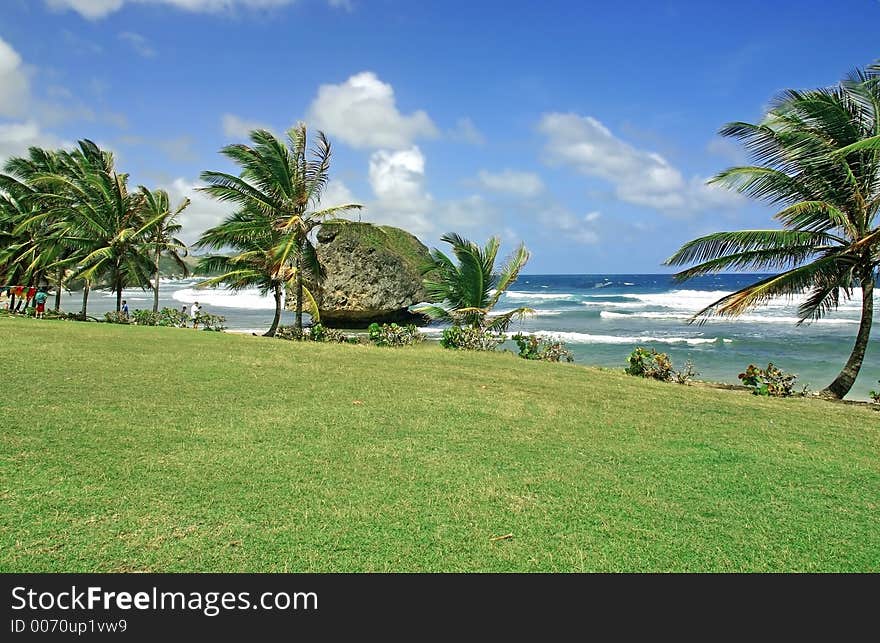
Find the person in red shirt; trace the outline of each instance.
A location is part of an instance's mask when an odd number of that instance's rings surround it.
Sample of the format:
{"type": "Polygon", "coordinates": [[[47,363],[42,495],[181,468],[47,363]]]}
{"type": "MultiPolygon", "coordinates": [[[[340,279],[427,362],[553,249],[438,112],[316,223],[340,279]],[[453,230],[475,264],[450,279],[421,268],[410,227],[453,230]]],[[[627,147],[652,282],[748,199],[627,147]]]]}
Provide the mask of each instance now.
{"type": "Polygon", "coordinates": [[[37,292],[36,287],[32,286],[27,289],[25,309],[30,308],[33,300],[37,292]]]}

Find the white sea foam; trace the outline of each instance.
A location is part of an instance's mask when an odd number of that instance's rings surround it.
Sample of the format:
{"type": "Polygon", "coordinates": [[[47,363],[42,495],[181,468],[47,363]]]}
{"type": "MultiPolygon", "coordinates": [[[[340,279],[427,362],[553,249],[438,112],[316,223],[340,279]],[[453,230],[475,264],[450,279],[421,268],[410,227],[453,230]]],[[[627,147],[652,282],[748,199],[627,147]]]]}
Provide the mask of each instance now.
{"type": "Polygon", "coordinates": [[[628,336],[602,335],[574,332],[539,330],[534,333],[544,337],[557,339],[574,344],[626,344],[665,343],[674,344],[681,343],[693,345],[720,343],[731,343],[732,339],[693,337],[682,337],[628,336]]]}
{"type": "Polygon", "coordinates": [[[575,301],[579,299],[576,295],[569,293],[536,293],[516,291],[507,291],[504,296],[508,299],[517,301],[544,300],[575,301]]]}
{"type": "MultiPolygon", "coordinates": [[[[620,319],[635,318],[681,320],[688,320],[693,316],[681,313],[649,311],[622,313],[602,310],[599,317],[606,319],[620,319]]],[[[745,314],[733,318],[713,317],[706,318],[706,322],[726,322],[739,321],[757,323],[770,323],[797,324],[800,318],[793,316],[769,315],[753,315],[745,314]]],[[[833,318],[824,318],[810,323],[847,325],[860,323],[855,319],[833,318]]]]}
{"type": "Polygon", "coordinates": [[[230,308],[258,310],[274,310],[276,304],[271,294],[261,295],[256,288],[249,288],[235,292],[224,289],[204,289],[184,288],[174,292],[171,297],[177,301],[188,304],[198,301],[204,307],[230,308]]]}

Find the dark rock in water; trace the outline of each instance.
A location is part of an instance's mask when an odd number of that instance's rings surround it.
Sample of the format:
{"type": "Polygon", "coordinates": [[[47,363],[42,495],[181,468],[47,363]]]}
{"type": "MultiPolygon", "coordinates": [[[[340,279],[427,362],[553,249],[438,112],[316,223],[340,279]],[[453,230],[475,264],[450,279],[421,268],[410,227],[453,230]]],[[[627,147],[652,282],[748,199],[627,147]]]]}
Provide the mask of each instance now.
{"type": "MultiPolygon", "coordinates": [[[[341,222],[322,225],[317,235],[317,255],[326,275],[320,287],[309,287],[318,303],[322,324],[331,327],[353,328],[366,326],[372,323],[426,323],[424,316],[409,312],[408,307],[428,300],[422,284],[421,267],[430,260],[428,249],[415,236],[399,228],[354,222],[341,222]]],[[[295,295],[288,298],[288,309],[295,305],[295,295]]]]}

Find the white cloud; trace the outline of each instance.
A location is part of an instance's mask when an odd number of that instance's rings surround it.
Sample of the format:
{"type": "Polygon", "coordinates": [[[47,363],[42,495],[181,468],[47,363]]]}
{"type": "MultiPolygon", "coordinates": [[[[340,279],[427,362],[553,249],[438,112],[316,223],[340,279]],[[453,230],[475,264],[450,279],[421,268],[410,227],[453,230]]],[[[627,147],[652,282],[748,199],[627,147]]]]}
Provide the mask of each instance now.
{"type": "Polygon", "coordinates": [[[470,118],[465,117],[457,120],[455,127],[449,131],[450,138],[455,141],[476,145],[482,145],[486,143],[486,139],[482,132],[479,130],[470,118]]]}
{"type": "Polygon", "coordinates": [[[437,136],[437,129],[428,115],[422,109],[407,115],[401,114],[396,105],[394,91],[391,85],[383,82],[372,72],[367,71],[352,76],[343,83],[321,85],[309,109],[308,120],[312,125],[356,148],[380,148],[402,150],[410,147],[416,139],[437,136]]]}
{"type": "MultiPolygon", "coordinates": [[[[325,187],[322,196],[319,207],[325,209],[349,204],[360,203],[353,195],[349,188],[340,180],[335,179],[331,179],[325,187]]],[[[357,216],[357,211],[354,211],[354,216],[357,216]]]]}
{"type": "Polygon", "coordinates": [[[247,120],[236,115],[227,113],[222,116],[221,123],[223,132],[226,137],[232,139],[248,139],[251,131],[258,129],[271,129],[266,125],[257,121],[247,120]]]}
{"type": "Polygon", "coordinates": [[[522,172],[506,169],[501,172],[494,174],[482,169],[478,174],[478,181],[484,187],[490,190],[522,197],[535,197],[544,190],[544,185],[539,176],[533,173],[522,172]]]}
{"type": "Polygon", "coordinates": [[[617,138],[603,124],[593,117],[574,114],[551,113],[543,116],[539,124],[539,131],[548,136],[543,158],[549,165],[568,165],[583,174],[603,179],[614,185],[616,197],[626,202],[653,208],[669,215],[678,216],[693,214],[711,207],[728,207],[741,201],[740,196],[705,184],[705,180],[698,176],[686,181],[680,171],[658,154],[636,148],[617,138]]]}
{"type": "Polygon", "coordinates": [[[29,120],[25,122],[0,124],[0,161],[16,156],[20,156],[26,154],[29,148],[34,146],[54,149],[71,145],[62,141],[51,133],[42,130],[36,121],[29,120]]]}
{"type": "Polygon", "coordinates": [[[443,232],[478,227],[498,220],[498,213],[495,207],[480,195],[472,195],[462,199],[449,201],[439,204],[433,217],[437,224],[443,227],[443,232]]]}
{"type": "Polygon", "coordinates": [[[0,38],[0,116],[9,117],[16,117],[21,116],[26,112],[30,94],[29,80],[22,67],[22,60],[18,53],[7,42],[0,38]]]}
{"type": "Polygon", "coordinates": [[[157,51],[153,48],[148,39],[138,33],[125,31],[119,34],[119,39],[129,44],[136,53],[142,57],[147,58],[151,58],[157,56],[157,51]]]}
{"type": "MultiPolygon", "coordinates": [[[[97,20],[117,11],[127,4],[148,4],[168,6],[195,13],[226,13],[233,12],[239,9],[249,10],[270,9],[278,8],[294,4],[298,0],[43,0],[49,8],[60,11],[71,10],[90,20],[97,20]]],[[[328,4],[332,7],[350,11],[354,8],[349,0],[328,0],[328,4]]]]}
{"type": "Polygon", "coordinates": [[[416,145],[408,149],[395,151],[379,150],[372,154],[369,163],[369,182],[377,199],[368,206],[364,218],[374,222],[392,225],[404,228],[418,235],[432,231],[435,227],[426,217],[433,204],[433,198],[425,190],[425,157],[416,145]]]}
{"type": "Polygon", "coordinates": [[[219,201],[210,197],[197,189],[201,184],[181,177],[175,179],[169,184],[157,186],[167,191],[174,205],[186,197],[191,198],[191,203],[183,213],[179,216],[178,221],[182,226],[180,238],[188,244],[193,244],[205,230],[220,223],[233,212],[236,207],[232,204],[219,201]]]}
{"type": "Polygon", "coordinates": [[[554,206],[539,213],[538,218],[544,229],[551,228],[561,231],[563,239],[586,245],[598,244],[599,236],[596,224],[602,215],[598,212],[593,211],[580,218],[561,206],[554,206]]]}

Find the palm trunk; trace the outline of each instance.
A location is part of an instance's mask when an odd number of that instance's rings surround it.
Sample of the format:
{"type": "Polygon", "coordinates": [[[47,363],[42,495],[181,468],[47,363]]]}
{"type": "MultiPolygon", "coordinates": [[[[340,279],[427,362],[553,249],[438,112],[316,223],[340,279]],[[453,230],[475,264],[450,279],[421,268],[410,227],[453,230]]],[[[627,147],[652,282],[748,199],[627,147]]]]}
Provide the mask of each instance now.
{"type": "Polygon", "coordinates": [[[861,280],[862,297],[863,299],[860,325],[852,352],[845,366],[833,382],[820,393],[824,396],[841,400],[850,391],[860,371],[869,340],[873,317],[873,297],[875,282],[873,274],[861,280]]]}
{"type": "Polygon", "coordinates": [[[154,313],[158,313],[159,299],[159,266],[161,251],[157,245],[155,257],[154,270],[154,285],[153,308],[154,313]]]}
{"type": "Polygon", "coordinates": [[[301,253],[297,255],[296,264],[296,297],[295,320],[295,332],[298,337],[302,335],[303,289],[302,264],[301,253]]]}
{"type": "Polygon", "coordinates": [[[280,285],[274,285],[275,313],[271,327],[268,330],[263,336],[274,337],[280,321],[282,310],[282,293],[280,285]]]}
{"type": "Polygon", "coordinates": [[[84,322],[87,317],[87,305],[90,288],[90,282],[87,278],[84,282],[83,295],[81,313],[81,317],[84,322]]]}
{"type": "Polygon", "coordinates": [[[56,313],[60,312],[61,302],[61,298],[63,285],[64,269],[59,267],[57,275],[57,286],[55,298],[55,311],[56,313]]]}

